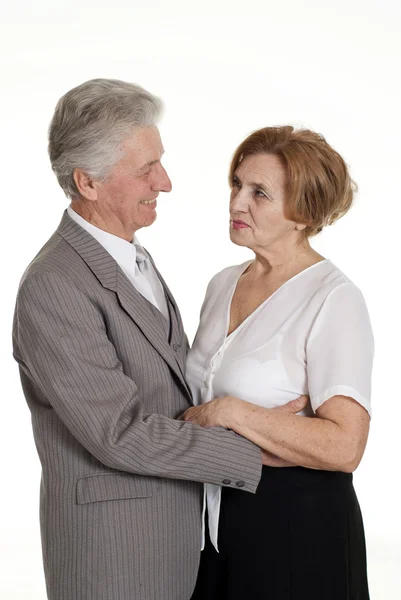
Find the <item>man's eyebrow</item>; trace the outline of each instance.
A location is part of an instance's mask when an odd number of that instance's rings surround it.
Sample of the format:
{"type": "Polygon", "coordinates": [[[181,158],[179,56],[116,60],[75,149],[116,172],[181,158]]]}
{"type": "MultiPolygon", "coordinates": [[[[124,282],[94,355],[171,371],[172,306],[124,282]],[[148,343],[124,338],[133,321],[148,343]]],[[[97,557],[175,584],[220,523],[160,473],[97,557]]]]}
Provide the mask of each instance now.
{"type": "Polygon", "coordinates": [[[141,172],[154,165],[155,164],[159,163],[164,153],[164,150],[163,150],[160,158],[149,162],[141,166],[138,171],[141,172]]]}
{"type": "Polygon", "coordinates": [[[160,163],[160,159],[156,159],[158,160],[151,161],[147,163],[140,167],[139,171],[141,171],[145,170],[149,167],[153,166],[153,165],[158,163],[159,161],[160,163]]]}

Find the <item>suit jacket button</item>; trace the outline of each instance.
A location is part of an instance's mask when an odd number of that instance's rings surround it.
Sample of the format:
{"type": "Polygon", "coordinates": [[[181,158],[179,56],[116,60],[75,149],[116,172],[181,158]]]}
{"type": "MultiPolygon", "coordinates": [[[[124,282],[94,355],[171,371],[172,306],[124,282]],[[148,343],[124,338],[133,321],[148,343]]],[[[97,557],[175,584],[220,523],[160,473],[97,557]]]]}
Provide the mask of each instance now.
{"type": "Polygon", "coordinates": [[[237,481],[236,484],[237,487],[244,487],[245,483],[244,481],[240,480],[241,481],[237,481]]]}
{"type": "Polygon", "coordinates": [[[232,481],[228,479],[224,479],[222,483],[225,485],[229,485],[231,482],[232,481]]]}
{"type": "Polygon", "coordinates": [[[180,351],[181,345],[179,344],[173,344],[173,347],[174,351],[178,352],[179,349],[180,351]]]}

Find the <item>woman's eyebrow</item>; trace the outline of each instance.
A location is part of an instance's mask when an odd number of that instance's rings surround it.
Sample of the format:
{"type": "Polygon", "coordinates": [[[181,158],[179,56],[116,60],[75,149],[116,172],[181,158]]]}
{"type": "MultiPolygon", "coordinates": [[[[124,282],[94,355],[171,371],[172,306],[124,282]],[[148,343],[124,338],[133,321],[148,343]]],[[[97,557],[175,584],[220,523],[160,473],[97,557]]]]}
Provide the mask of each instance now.
{"type": "MultiPolygon", "coordinates": [[[[256,187],[263,189],[263,190],[270,195],[274,194],[273,193],[270,187],[266,182],[251,181],[246,183],[251,186],[256,187]]],[[[242,181],[238,175],[239,174],[234,173],[233,178],[233,179],[237,179],[240,183],[242,181]]]]}
{"type": "Polygon", "coordinates": [[[273,191],[272,190],[267,183],[264,182],[252,181],[248,183],[250,184],[249,185],[256,188],[259,188],[266,192],[267,194],[272,196],[273,195],[273,191]]]}

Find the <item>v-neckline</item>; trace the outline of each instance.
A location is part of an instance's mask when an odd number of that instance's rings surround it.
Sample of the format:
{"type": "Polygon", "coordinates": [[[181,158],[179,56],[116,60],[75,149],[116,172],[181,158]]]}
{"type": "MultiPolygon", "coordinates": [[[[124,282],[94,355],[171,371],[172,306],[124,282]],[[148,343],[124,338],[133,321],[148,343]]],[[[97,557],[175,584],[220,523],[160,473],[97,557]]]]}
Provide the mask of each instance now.
{"type": "Polygon", "coordinates": [[[230,340],[234,334],[238,333],[249,320],[255,315],[283,288],[289,283],[298,278],[299,276],[320,264],[330,262],[330,259],[324,259],[305,268],[282,284],[244,319],[234,330],[229,333],[228,332],[230,324],[232,301],[240,279],[254,259],[246,262],[244,267],[236,278],[230,295],[227,308],[226,325],[224,338],[224,342],[230,340]]]}

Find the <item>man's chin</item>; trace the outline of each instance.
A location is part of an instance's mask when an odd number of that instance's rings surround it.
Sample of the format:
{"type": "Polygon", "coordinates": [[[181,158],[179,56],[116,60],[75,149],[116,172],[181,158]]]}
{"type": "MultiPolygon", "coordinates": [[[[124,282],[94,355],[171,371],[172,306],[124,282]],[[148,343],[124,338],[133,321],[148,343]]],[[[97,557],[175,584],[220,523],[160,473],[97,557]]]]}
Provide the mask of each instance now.
{"type": "Polygon", "coordinates": [[[155,210],[153,217],[154,218],[148,218],[143,226],[146,227],[148,227],[154,223],[157,218],[157,214],[155,210]]]}

